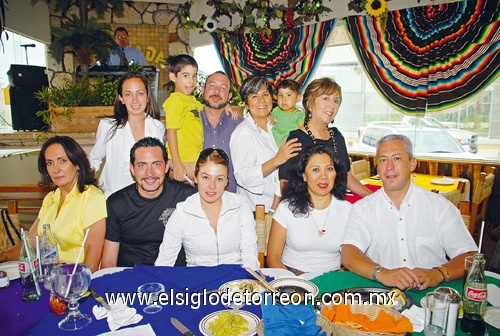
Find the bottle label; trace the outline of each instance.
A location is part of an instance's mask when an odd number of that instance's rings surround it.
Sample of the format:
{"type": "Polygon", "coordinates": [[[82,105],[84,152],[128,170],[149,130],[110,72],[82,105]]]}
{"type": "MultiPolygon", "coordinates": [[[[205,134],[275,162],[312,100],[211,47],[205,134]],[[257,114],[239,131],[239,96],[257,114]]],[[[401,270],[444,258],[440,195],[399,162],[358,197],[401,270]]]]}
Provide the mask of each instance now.
{"type": "Polygon", "coordinates": [[[469,287],[467,285],[466,290],[466,295],[465,293],[466,298],[467,298],[474,301],[486,301],[487,299],[487,289],[481,289],[469,287]]]}
{"type": "MultiPolygon", "coordinates": [[[[27,262],[21,262],[21,260],[18,264],[20,273],[26,274],[30,274],[31,272],[31,271],[27,262]]],[[[38,259],[34,259],[33,262],[33,269],[34,271],[38,270],[39,266],[39,264],[38,259]]]]}
{"type": "Polygon", "coordinates": [[[28,269],[28,264],[25,262],[19,262],[19,269],[20,273],[27,273],[28,269]]]}
{"type": "Polygon", "coordinates": [[[42,249],[42,254],[41,258],[42,260],[51,259],[56,257],[58,253],[57,246],[53,247],[47,248],[46,249],[42,249]]]}

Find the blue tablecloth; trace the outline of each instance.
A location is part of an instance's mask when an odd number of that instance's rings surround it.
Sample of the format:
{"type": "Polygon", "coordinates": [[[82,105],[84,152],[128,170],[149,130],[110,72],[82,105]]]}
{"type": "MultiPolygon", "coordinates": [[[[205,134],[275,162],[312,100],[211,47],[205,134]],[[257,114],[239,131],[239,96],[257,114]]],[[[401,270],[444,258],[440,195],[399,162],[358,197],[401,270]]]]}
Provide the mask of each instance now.
{"type": "MultiPolygon", "coordinates": [[[[92,287],[103,296],[107,293],[135,293],[140,285],[149,282],[159,282],[165,285],[166,294],[172,289],[177,295],[182,294],[184,300],[189,297],[189,294],[217,289],[225,282],[233,280],[252,278],[240,265],[224,265],[213,267],[163,267],[141,266],[136,265],[134,268],[111,274],[92,280],[92,287]]],[[[181,335],[171,324],[170,317],[176,317],[188,328],[199,334],[199,323],[207,315],[213,312],[226,309],[222,304],[213,305],[207,304],[195,309],[186,304],[178,305],[165,305],[159,313],[151,315],[142,312],[143,307],[137,301],[132,305],[144,318],[139,324],[150,323],[157,335],[181,335]]],[[[79,331],[71,332],[71,335],[93,335],[110,331],[106,319],[97,321],[92,314],[92,307],[98,303],[91,298],[87,298],[80,306],[81,311],[92,316],[93,320],[90,325],[79,331]]],[[[63,333],[58,328],[57,324],[64,316],[54,316],[49,312],[31,329],[25,335],[54,335],[63,333]]],[[[260,306],[247,305],[240,309],[249,311],[261,317],[261,310],[260,306]]],[[[47,312],[48,306],[48,298],[32,305],[47,304],[43,309],[47,312]]],[[[4,333],[0,329],[0,334],[4,333]]]]}

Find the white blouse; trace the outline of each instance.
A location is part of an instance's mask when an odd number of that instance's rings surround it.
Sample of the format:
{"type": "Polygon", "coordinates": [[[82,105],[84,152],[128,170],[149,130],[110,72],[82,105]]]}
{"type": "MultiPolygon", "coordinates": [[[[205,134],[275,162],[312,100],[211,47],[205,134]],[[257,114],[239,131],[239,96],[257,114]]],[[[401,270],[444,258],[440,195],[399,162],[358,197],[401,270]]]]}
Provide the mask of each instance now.
{"type": "MultiPolygon", "coordinates": [[[[100,183],[107,199],[107,197],[113,193],[135,182],[130,172],[129,164],[130,160],[130,151],[135,142],[132,132],[128,123],[123,127],[117,129],[113,137],[110,140],[108,134],[114,123],[114,119],[108,118],[103,118],[99,123],[97,131],[95,144],[90,153],[89,158],[91,166],[97,172],[101,166],[103,158],[106,157],[106,161],[100,176],[100,183]]],[[[162,122],[151,117],[147,116],[145,120],[145,137],[153,137],[158,138],[163,144],[163,139],[165,132],[165,127],[162,122]]]]}
{"type": "Polygon", "coordinates": [[[233,193],[225,191],[222,197],[222,206],[217,224],[216,231],[212,228],[208,219],[201,206],[201,202],[199,193],[192,195],[183,202],[178,203],[176,209],[169,219],[166,226],[163,239],[155,266],[173,266],[182,244],[186,254],[186,261],[188,266],[213,266],[221,264],[242,264],[247,267],[258,268],[257,236],[253,214],[243,197],[233,193]]]}
{"type": "Polygon", "coordinates": [[[272,126],[268,121],[267,132],[258,126],[250,115],[236,127],[231,136],[230,143],[231,159],[237,184],[237,193],[243,195],[252,209],[255,209],[255,204],[264,204],[266,208],[266,212],[271,209],[272,202],[275,194],[280,196],[279,185],[278,168],[265,178],[262,173],[262,165],[269,160],[276,156],[278,149],[271,131],[272,126]]]}

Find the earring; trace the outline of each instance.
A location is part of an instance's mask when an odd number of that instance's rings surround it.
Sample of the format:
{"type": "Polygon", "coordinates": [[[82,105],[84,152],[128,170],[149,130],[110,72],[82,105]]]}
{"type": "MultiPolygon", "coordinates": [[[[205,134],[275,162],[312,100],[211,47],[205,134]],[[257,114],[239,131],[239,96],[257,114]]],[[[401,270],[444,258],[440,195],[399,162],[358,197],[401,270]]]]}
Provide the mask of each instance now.
{"type": "Polygon", "coordinates": [[[311,119],[312,118],[312,114],[310,111],[308,114],[308,118],[311,119]]]}

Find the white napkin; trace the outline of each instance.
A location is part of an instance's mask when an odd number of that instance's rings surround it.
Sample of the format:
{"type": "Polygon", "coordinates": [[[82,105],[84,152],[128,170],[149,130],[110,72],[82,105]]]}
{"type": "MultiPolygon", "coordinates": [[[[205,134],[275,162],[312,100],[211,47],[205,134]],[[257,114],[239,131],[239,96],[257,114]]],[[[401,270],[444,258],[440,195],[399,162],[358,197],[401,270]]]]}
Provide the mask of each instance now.
{"type": "Polygon", "coordinates": [[[136,309],[128,307],[123,301],[121,297],[116,300],[115,304],[110,304],[112,310],[110,311],[101,306],[95,305],[92,310],[94,315],[97,320],[107,317],[107,320],[110,330],[114,331],[121,327],[137,323],[143,319],[142,315],[136,313],[136,309]]]}
{"type": "Polygon", "coordinates": [[[500,288],[496,285],[492,284],[488,284],[487,286],[488,294],[488,301],[493,305],[491,306],[499,307],[500,305],[500,288]]]}
{"type": "Polygon", "coordinates": [[[413,326],[413,331],[416,332],[422,332],[424,327],[425,312],[424,308],[421,308],[415,305],[411,305],[413,306],[409,309],[405,310],[401,313],[409,319],[413,326]]]}
{"type": "Polygon", "coordinates": [[[101,336],[156,336],[156,335],[150,324],[145,324],[147,325],[142,325],[134,327],[122,329],[123,330],[113,331],[108,332],[98,335],[101,336]]]}

